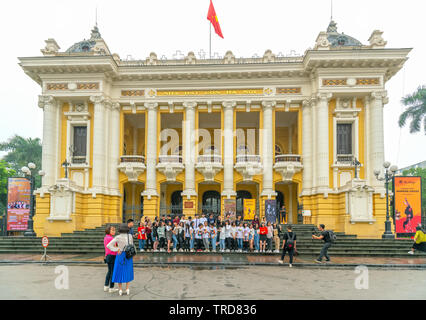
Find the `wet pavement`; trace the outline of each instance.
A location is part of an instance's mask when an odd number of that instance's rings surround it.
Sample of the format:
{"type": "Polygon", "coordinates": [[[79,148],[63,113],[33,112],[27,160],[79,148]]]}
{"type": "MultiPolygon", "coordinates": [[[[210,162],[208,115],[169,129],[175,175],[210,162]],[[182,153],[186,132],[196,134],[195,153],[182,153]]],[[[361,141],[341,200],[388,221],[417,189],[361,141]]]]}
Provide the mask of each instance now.
{"type": "Polygon", "coordinates": [[[356,268],[339,270],[291,268],[279,266],[260,266],[220,268],[180,267],[167,266],[138,268],[134,268],[134,280],[130,284],[130,295],[119,296],[117,292],[113,293],[103,292],[103,286],[107,269],[105,265],[76,265],[66,266],[47,264],[0,264],[0,299],[14,300],[19,299],[64,300],[178,300],[219,300],[236,304],[238,300],[260,300],[298,300],[313,299],[320,300],[373,299],[388,300],[422,300],[426,298],[426,278],[423,270],[372,269],[366,267],[360,272],[356,268]]]}
{"type": "MultiPolygon", "coordinates": [[[[203,253],[138,253],[134,258],[135,266],[187,265],[198,266],[277,266],[281,254],[245,254],[231,253],[225,254],[203,253]]],[[[417,257],[414,254],[412,257],[402,258],[374,257],[331,257],[332,261],[318,265],[313,260],[317,257],[309,256],[296,256],[293,263],[293,267],[310,267],[314,266],[323,267],[351,267],[359,265],[364,265],[374,267],[399,267],[426,268],[426,257],[417,257]]],[[[58,264],[103,264],[104,257],[97,254],[78,255],[62,254],[52,254],[47,262],[58,264]]],[[[0,264],[17,263],[40,263],[41,255],[27,254],[0,254],[0,264]]],[[[289,260],[288,256],[285,257],[284,265],[288,264],[289,260]]]]}

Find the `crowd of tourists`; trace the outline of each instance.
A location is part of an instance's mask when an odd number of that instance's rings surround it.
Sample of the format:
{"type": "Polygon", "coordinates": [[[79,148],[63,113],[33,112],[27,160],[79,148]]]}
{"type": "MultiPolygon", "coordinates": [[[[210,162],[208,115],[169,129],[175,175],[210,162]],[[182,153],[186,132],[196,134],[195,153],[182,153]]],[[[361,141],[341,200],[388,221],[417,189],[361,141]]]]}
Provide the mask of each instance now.
{"type": "MultiPolygon", "coordinates": [[[[212,214],[208,216],[204,215],[186,218],[185,216],[172,218],[169,216],[165,216],[160,219],[156,218],[153,222],[147,217],[140,223],[135,234],[139,242],[139,249],[142,253],[144,251],[163,252],[233,252],[244,253],[252,252],[256,253],[269,252],[279,252],[281,233],[281,227],[275,223],[267,222],[264,217],[261,221],[257,216],[251,221],[243,221],[239,216],[234,222],[227,216],[223,221],[220,217],[216,217],[212,214]],[[275,242],[275,248],[272,247],[275,242]]],[[[134,223],[130,219],[127,223],[134,223]]]]}

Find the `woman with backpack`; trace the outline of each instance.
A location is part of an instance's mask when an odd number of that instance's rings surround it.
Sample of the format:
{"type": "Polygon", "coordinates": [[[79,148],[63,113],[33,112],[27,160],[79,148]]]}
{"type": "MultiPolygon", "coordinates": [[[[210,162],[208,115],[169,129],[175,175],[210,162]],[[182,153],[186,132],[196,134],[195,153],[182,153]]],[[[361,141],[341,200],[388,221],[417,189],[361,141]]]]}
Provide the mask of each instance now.
{"type": "Polygon", "coordinates": [[[278,262],[282,265],[287,251],[289,254],[290,259],[289,263],[289,267],[292,267],[294,253],[296,249],[296,235],[292,230],[292,226],[288,224],[287,228],[287,232],[284,234],[283,239],[283,244],[282,249],[283,249],[281,258],[278,262]]]}
{"type": "Polygon", "coordinates": [[[126,294],[129,295],[130,293],[129,286],[130,282],[134,280],[133,257],[127,257],[127,251],[126,253],[127,246],[133,246],[133,237],[129,233],[129,228],[127,224],[121,224],[119,228],[119,235],[117,236],[107,244],[107,247],[110,251],[117,252],[116,260],[115,261],[112,279],[112,282],[117,283],[119,287],[119,295],[121,296],[123,292],[122,288],[122,284],[126,282],[126,294]]]}

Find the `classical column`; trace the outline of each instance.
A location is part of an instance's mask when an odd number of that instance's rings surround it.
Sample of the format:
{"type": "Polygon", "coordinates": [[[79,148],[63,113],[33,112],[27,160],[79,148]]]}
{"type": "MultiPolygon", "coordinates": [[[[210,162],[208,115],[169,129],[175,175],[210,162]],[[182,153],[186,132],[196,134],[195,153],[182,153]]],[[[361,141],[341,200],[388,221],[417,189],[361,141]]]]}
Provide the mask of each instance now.
{"type": "Polygon", "coordinates": [[[158,103],[149,103],[145,103],[145,106],[148,111],[148,115],[147,142],[146,167],[146,179],[145,190],[141,195],[146,196],[150,199],[151,196],[158,196],[157,189],[156,173],[157,155],[157,142],[158,138],[157,131],[157,113],[158,103]]]}
{"type": "Polygon", "coordinates": [[[104,191],[105,173],[106,168],[105,149],[105,136],[106,132],[105,127],[105,102],[106,100],[104,96],[91,96],[90,101],[94,103],[94,116],[93,139],[93,159],[92,178],[92,182],[93,190],[95,193],[104,191]]]}
{"type": "MultiPolygon", "coordinates": [[[[371,95],[372,98],[369,105],[370,109],[369,148],[369,166],[372,173],[374,170],[378,170],[383,171],[383,164],[385,160],[384,151],[384,137],[383,114],[383,110],[384,104],[388,103],[387,92],[385,91],[381,91],[377,92],[373,92],[371,95]]],[[[372,186],[379,189],[383,189],[383,183],[377,180],[373,175],[369,175],[373,177],[371,178],[372,186]]]]}
{"type": "Polygon", "coordinates": [[[45,173],[45,175],[42,179],[42,187],[48,187],[55,184],[55,174],[57,165],[61,165],[56,163],[55,164],[56,154],[56,139],[58,134],[57,130],[56,121],[56,103],[53,97],[48,95],[40,95],[38,103],[39,107],[43,109],[43,130],[42,153],[42,169],[45,173]]]}
{"type": "Polygon", "coordinates": [[[324,195],[328,195],[329,185],[329,120],[328,103],[333,94],[329,93],[320,93],[317,95],[318,101],[316,108],[317,109],[316,128],[316,160],[315,158],[317,168],[316,173],[316,189],[318,193],[324,193],[324,195]]]}
{"type": "Polygon", "coordinates": [[[184,152],[185,162],[185,190],[182,192],[182,196],[188,197],[188,199],[192,196],[197,196],[195,189],[195,109],[198,103],[194,102],[184,102],[183,105],[185,108],[186,117],[185,124],[184,152]]]}
{"type": "Polygon", "coordinates": [[[308,100],[303,100],[302,119],[302,148],[303,170],[302,179],[303,177],[302,186],[302,195],[307,195],[311,194],[312,184],[312,178],[313,174],[312,169],[312,148],[313,144],[312,127],[312,109],[311,105],[312,101],[308,100]]]}
{"type": "Polygon", "coordinates": [[[263,189],[261,195],[269,199],[276,196],[276,193],[273,189],[273,156],[274,152],[273,145],[273,108],[277,103],[274,101],[262,101],[263,111],[263,123],[262,146],[262,151],[263,173],[263,189]]]}
{"type": "Polygon", "coordinates": [[[110,170],[109,174],[110,178],[110,187],[114,193],[119,193],[119,173],[118,166],[120,162],[119,155],[120,157],[120,103],[116,102],[112,104],[111,112],[110,143],[110,170]]]}
{"type": "Polygon", "coordinates": [[[236,102],[232,101],[227,101],[222,103],[224,110],[224,152],[223,156],[224,162],[224,188],[221,196],[231,197],[236,195],[234,188],[234,107],[236,106],[236,102]]]}

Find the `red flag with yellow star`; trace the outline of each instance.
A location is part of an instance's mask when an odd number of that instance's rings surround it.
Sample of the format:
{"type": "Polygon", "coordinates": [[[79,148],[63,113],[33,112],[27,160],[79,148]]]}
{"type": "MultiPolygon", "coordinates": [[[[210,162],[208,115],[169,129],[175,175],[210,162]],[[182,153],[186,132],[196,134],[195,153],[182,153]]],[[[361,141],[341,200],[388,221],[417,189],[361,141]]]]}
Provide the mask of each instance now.
{"type": "Polygon", "coordinates": [[[207,19],[210,21],[214,28],[216,33],[222,38],[224,38],[222,33],[218,19],[213,5],[212,0],[210,0],[210,4],[207,19]]]}

